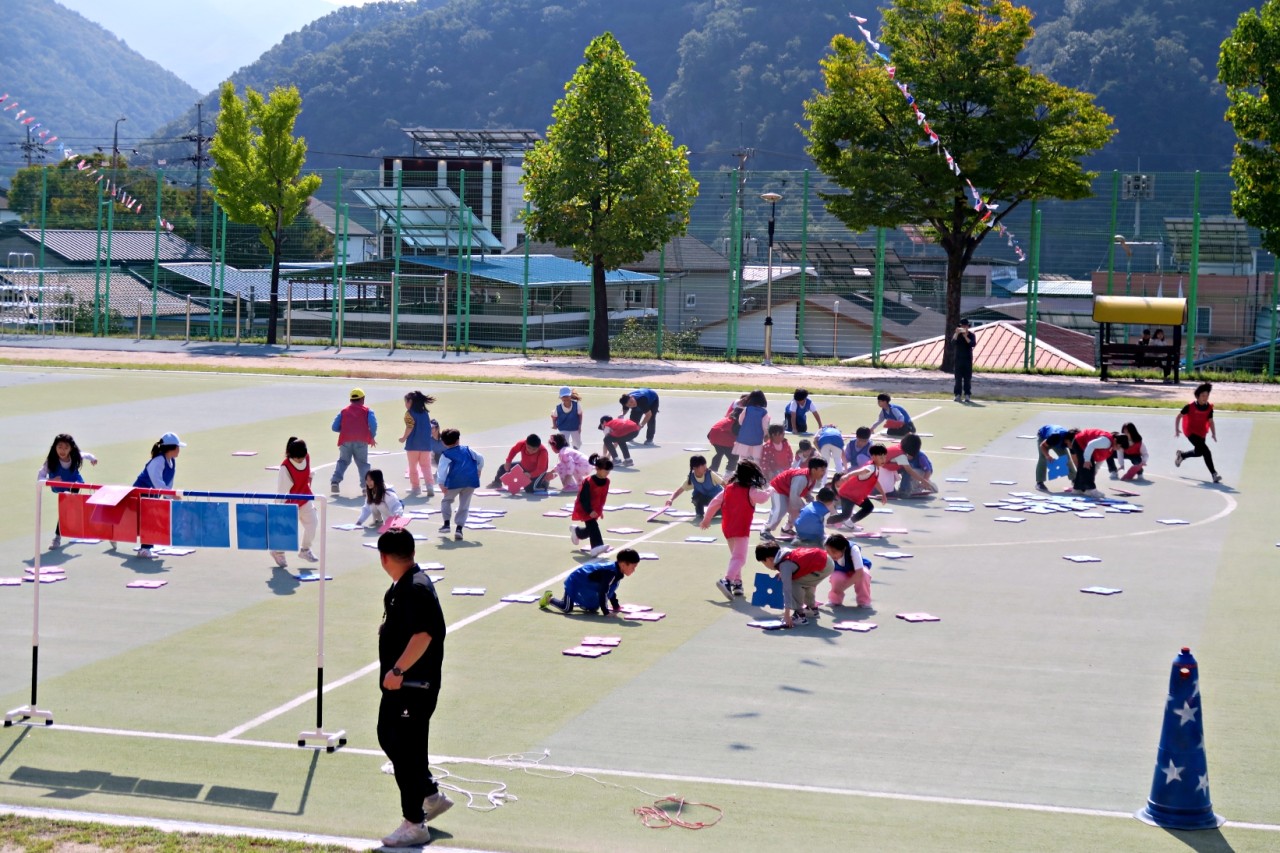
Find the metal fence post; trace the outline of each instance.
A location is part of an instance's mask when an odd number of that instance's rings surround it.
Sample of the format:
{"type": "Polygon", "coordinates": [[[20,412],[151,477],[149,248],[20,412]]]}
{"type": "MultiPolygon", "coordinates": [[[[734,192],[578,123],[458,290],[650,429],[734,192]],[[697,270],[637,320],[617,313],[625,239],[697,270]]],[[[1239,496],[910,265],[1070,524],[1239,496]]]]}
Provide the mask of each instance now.
{"type": "Polygon", "coordinates": [[[153,340],[156,336],[158,301],[160,239],[163,183],[163,168],[156,172],[156,206],[154,214],[155,219],[154,250],[151,287],[152,297],[150,336],[153,340]]]}
{"type": "Polygon", "coordinates": [[[242,300],[241,296],[237,293],[235,299],[235,322],[236,326],[235,339],[237,346],[241,343],[241,304],[242,300]]]}
{"type": "Polygon", "coordinates": [[[1200,172],[1196,171],[1194,176],[1193,193],[1193,225],[1191,258],[1189,276],[1188,311],[1186,353],[1186,368],[1189,373],[1194,369],[1195,342],[1197,327],[1198,274],[1201,220],[1199,199],[1200,191],[1200,172]]]}
{"type": "Polygon", "coordinates": [[[187,294],[186,301],[185,324],[185,335],[184,342],[188,344],[190,343],[191,335],[191,324],[192,302],[191,296],[187,294]]]}
{"type": "Polygon", "coordinates": [[[285,327],[285,349],[291,348],[292,342],[292,305],[293,281],[288,281],[286,288],[285,327]]]}
{"type": "Polygon", "coordinates": [[[142,337],[142,328],[143,300],[137,300],[135,337],[137,341],[140,341],[142,337]]]}
{"type": "Polygon", "coordinates": [[[1110,230],[1107,236],[1108,248],[1107,287],[1106,294],[1113,295],[1114,273],[1115,240],[1118,224],[1117,220],[1120,182],[1120,175],[1118,170],[1113,170],[1112,174],[1110,230]]]}
{"type": "MultiPolygon", "coordinates": [[[[527,358],[528,352],[528,331],[527,327],[529,303],[529,269],[530,265],[529,240],[526,232],[523,244],[523,276],[521,292],[521,309],[522,313],[521,336],[521,346],[522,354],[527,358]]],[[[531,212],[531,203],[527,200],[524,213],[527,222],[531,212]]]]}
{"type": "Polygon", "coordinates": [[[796,325],[797,349],[797,362],[803,366],[805,354],[805,332],[807,288],[807,265],[810,173],[807,168],[803,174],[803,184],[799,295],[797,306],[796,325]]]}
{"type": "Polygon", "coordinates": [[[1276,308],[1280,295],[1278,291],[1278,279],[1280,279],[1280,256],[1273,255],[1273,266],[1269,305],[1270,325],[1270,330],[1268,352],[1268,378],[1275,379],[1275,357],[1276,349],[1275,345],[1277,333],[1277,313],[1276,308]]]}
{"type": "Polygon", "coordinates": [[[873,304],[872,357],[872,363],[876,366],[880,366],[880,354],[883,310],[885,265],[884,258],[886,247],[886,235],[884,227],[876,227],[876,257],[873,304]]]}
{"type": "Polygon", "coordinates": [[[655,340],[656,357],[661,360],[664,356],[665,301],[666,289],[665,258],[666,242],[661,247],[659,259],[659,274],[657,300],[657,322],[655,340]]]}

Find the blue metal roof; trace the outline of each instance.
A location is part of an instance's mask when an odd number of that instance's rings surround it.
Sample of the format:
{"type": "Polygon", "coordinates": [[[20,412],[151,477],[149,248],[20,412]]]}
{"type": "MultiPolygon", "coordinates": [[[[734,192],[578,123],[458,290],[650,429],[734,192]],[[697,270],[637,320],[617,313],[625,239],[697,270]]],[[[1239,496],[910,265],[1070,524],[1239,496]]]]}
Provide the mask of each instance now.
{"type": "MultiPolygon", "coordinates": [[[[586,286],[592,283],[592,268],[570,259],[541,254],[528,256],[528,286],[586,286]]],[[[470,275],[516,286],[525,286],[525,258],[521,253],[520,254],[471,256],[470,275]]],[[[459,257],[446,257],[410,256],[401,258],[402,263],[411,263],[453,273],[458,273],[459,257]]],[[[625,270],[606,271],[606,284],[650,283],[658,281],[657,276],[625,270]]]]}
{"type": "MultiPolygon", "coordinates": [[[[258,269],[242,270],[227,265],[224,278],[218,265],[191,263],[161,264],[161,268],[207,287],[213,288],[212,275],[217,270],[225,294],[264,303],[270,301],[270,269],[258,269]]],[[[327,300],[333,297],[334,289],[328,282],[293,281],[292,299],[296,301],[311,299],[327,300]]],[[[349,283],[345,287],[346,299],[358,299],[361,295],[358,285],[349,283]]],[[[279,284],[279,298],[284,300],[291,282],[282,275],[279,284]]]]}

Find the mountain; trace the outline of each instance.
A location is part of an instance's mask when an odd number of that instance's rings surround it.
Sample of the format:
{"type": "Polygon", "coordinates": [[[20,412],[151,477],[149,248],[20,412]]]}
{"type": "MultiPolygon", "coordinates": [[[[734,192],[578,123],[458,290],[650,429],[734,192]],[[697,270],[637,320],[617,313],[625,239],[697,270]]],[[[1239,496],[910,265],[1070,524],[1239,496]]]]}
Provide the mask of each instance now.
{"type": "Polygon", "coordinates": [[[139,142],[193,103],[199,93],[157,64],[143,58],[110,32],[50,0],[0,0],[0,20],[4,21],[4,46],[0,53],[0,94],[9,94],[3,105],[18,101],[21,107],[0,114],[0,176],[7,176],[26,161],[20,145],[26,140],[26,128],[12,118],[22,108],[40,124],[59,138],[46,157],[58,160],[62,144],[76,151],[101,146],[109,148],[117,117],[128,117],[119,125],[121,150],[139,147],[139,142]]]}

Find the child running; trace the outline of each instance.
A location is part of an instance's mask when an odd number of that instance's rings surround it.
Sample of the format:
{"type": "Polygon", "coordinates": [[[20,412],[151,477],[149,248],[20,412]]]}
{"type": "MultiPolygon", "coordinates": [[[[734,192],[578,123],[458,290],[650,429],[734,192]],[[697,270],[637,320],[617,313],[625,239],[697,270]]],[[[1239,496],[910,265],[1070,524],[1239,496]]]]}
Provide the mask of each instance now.
{"type": "Polygon", "coordinates": [[[812,414],[818,427],[822,428],[823,424],[817,407],[809,397],[809,392],[803,388],[796,388],[793,394],[793,398],[784,408],[785,430],[795,433],[809,433],[807,417],[812,414]]]}
{"type": "Polygon", "coordinates": [[[873,444],[870,449],[870,462],[862,467],[834,478],[832,484],[841,502],[841,512],[831,516],[828,521],[829,526],[843,525],[847,530],[857,530],[857,523],[873,511],[870,495],[879,490],[881,503],[887,502],[887,494],[881,482],[880,473],[888,458],[887,448],[882,444],[873,444]],[[854,515],[853,508],[858,506],[858,512],[854,515]]]}
{"type": "Polygon", "coordinates": [[[621,611],[616,591],[621,580],[632,575],[638,566],[640,560],[637,550],[625,548],[618,552],[614,561],[603,561],[583,564],[571,572],[565,581],[563,597],[559,599],[553,597],[552,590],[545,591],[537,605],[544,610],[554,607],[567,615],[577,608],[588,614],[616,615],[621,611]]]}
{"type": "Polygon", "coordinates": [[[704,530],[708,529],[718,510],[722,512],[721,529],[730,552],[725,578],[716,581],[716,586],[729,601],[744,595],[741,574],[746,563],[750,538],[750,527],[754,513],[754,506],[768,501],[771,497],[765,480],[756,462],[748,459],[740,462],[721,493],[715,496],[707,506],[700,527],[704,530]]]}
{"type": "MultiPolygon", "coordinates": [[[[36,481],[41,482],[49,480],[68,483],[81,483],[85,482],[80,472],[83,462],[87,461],[96,466],[98,462],[97,457],[90,453],[81,451],[71,434],[58,434],[54,438],[44,464],[38,472],[36,481]]],[[[57,524],[50,546],[51,551],[61,547],[60,524],[57,524]]],[[[73,491],[66,488],[52,487],[54,493],[73,491]]]]}
{"type": "MultiPolygon", "coordinates": [[[[286,443],[286,454],[279,467],[276,488],[278,494],[312,495],[312,473],[307,445],[304,440],[291,436],[286,443]]],[[[297,507],[298,517],[302,532],[299,555],[302,559],[314,562],[318,559],[311,549],[318,527],[318,515],[313,500],[288,500],[297,507]]],[[[279,568],[287,568],[287,561],[283,551],[272,551],[271,555],[279,568]]]]}
{"type": "Polygon", "coordinates": [[[403,511],[403,505],[394,489],[386,484],[383,472],[379,469],[371,469],[366,473],[364,494],[365,502],[356,523],[363,527],[372,516],[373,526],[379,527],[387,520],[400,516],[403,511]]]}
{"type": "Polygon", "coordinates": [[[604,432],[604,442],[603,454],[619,465],[628,467],[633,465],[628,442],[636,437],[640,430],[640,425],[627,418],[612,418],[607,415],[600,417],[599,429],[604,432]],[[618,451],[621,451],[622,458],[618,460],[618,451]]]}
{"type": "Polygon", "coordinates": [[[1194,394],[1195,398],[1194,402],[1183,406],[1175,420],[1175,437],[1185,434],[1192,446],[1192,451],[1177,450],[1175,454],[1175,466],[1180,466],[1186,458],[1202,457],[1214,483],[1220,483],[1222,478],[1215,468],[1211,452],[1206,443],[1206,436],[1211,436],[1216,443],[1216,426],[1213,419],[1213,406],[1209,401],[1212,385],[1206,382],[1196,387],[1194,394]]]}
{"type": "Polygon", "coordinates": [[[695,523],[702,523],[706,507],[723,489],[724,481],[713,471],[709,470],[706,458],[701,455],[694,455],[689,460],[690,470],[686,479],[666,502],[665,506],[669,508],[675,500],[687,489],[691,489],[691,497],[695,511],[695,523]]]}
{"type": "Polygon", "coordinates": [[[762,542],[755,547],[755,559],[781,576],[784,598],[783,621],[787,628],[805,624],[811,619],[820,616],[816,604],[816,589],[822,580],[831,575],[834,568],[832,559],[823,547],[801,547],[784,550],[777,542],[762,542]]]}
{"type": "Polygon", "coordinates": [[[766,478],[771,478],[791,467],[794,456],[791,446],[785,436],[785,428],[781,425],[769,425],[767,440],[762,449],[761,456],[761,468],[766,478]]]}
{"type": "Polygon", "coordinates": [[[609,475],[614,466],[613,461],[607,456],[592,454],[588,460],[596,472],[583,481],[574,504],[569,529],[571,543],[577,547],[583,538],[589,539],[591,556],[598,556],[608,551],[610,547],[604,544],[599,522],[603,517],[610,484],[609,475]]]}
{"type": "MultiPolygon", "coordinates": [[[[186,446],[175,433],[167,432],[152,446],[150,460],[132,484],[136,488],[162,490],[171,490],[176,476],[176,459],[180,453],[180,448],[186,446]]],[[[136,555],[142,559],[152,559],[153,555],[150,544],[142,543],[136,555]]]]}
{"type": "Polygon", "coordinates": [[[441,487],[442,501],[440,506],[443,523],[438,532],[445,534],[449,533],[453,504],[457,500],[456,528],[454,535],[455,542],[463,539],[463,531],[473,493],[480,483],[480,477],[484,462],[483,456],[469,447],[460,445],[460,433],[456,428],[442,430],[440,437],[445,449],[436,470],[436,482],[441,487]]]}
{"type": "Polygon", "coordinates": [[[857,608],[870,607],[872,602],[871,595],[870,561],[864,558],[858,545],[849,541],[844,535],[837,533],[827,538],[825,545],[827,553],[833,561],[833,571],[831,575],[831,584],[827,602],[832,608],[844,606],[845,593],[851,585],[854,588],[857,608]]]}
{"type": "Polygon", "coordinates": [[[559,388],[558,396],[561,402],[552,410],[551,421],[553,429],[567,438],[575,450],[580,449],[581,445],[581,433],[584,416],[579,393],[566,386],[559,388]]]}
{"type": "Polygon", "coordinates": [[[562,491],[576,491],[591,473],[593,468],[587,456],[575,447],[571,447],[568,439],[563,433],[555,433],[549,437],[548,443],[558,459],[556,466],[548,478],[560,477],[562,491]]]}
{"type": "Polygon", "coordinates": [[[435,398],[414,390],[404,396],[406,411],[404,419],[405,430],[399,440],[404,446],[408,463],[410,486],[409,497],[420,494],[420,483],[425,484],[427,497],[433,497],[435,492],[432,472],[433,426],[436,422],[431,419],[427,407],[435,402],[435,398]]]}

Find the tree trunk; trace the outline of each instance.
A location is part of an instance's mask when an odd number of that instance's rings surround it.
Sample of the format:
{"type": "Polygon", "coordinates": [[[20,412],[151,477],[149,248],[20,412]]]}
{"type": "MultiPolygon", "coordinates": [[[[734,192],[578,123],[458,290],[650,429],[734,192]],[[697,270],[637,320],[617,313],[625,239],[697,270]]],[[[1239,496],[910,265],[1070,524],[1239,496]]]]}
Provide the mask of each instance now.
{"type": "Polygon", "coordinates": [[[605,270],[602,255],[594,255],[592,266],[592,289],[593,311],[595,319],[590,351],[590,357],[597,361],[606,362],[610,361],[609,332],[609,322],[605,270]]]}
{"type": "Polygon", "coordinates": [[[279,290],[280,256],[283,239],[281,223],[282,217],[282,211],[276,210],[276,225],[272,238],[272,259],[269,300],[269,310],[267,336],[266,341],[267,345],[275,345],[277,341],[277,318],[279,302],[279,290]]]}
{"type": "Polygon", "coordinates": [[[945,372],[954,372],[954,359],[955,347],[952,337],[961,317],[961,293],[962,277],[967,261],[966,241],[960,239],[953,245],[946,245],[947,259],[945,302],[945,316],[943,336],[944,344],[943,362],[941,368],[945,372]]]}

